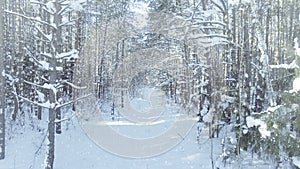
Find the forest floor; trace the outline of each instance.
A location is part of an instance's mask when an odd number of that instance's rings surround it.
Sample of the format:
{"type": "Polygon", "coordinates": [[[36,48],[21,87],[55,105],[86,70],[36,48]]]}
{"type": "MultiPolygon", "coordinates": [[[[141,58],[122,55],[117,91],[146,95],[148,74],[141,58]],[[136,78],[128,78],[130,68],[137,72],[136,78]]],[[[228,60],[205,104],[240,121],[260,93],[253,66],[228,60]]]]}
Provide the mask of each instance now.
{"type": "MultiPolygon", "coordinates": [[[[171,150],[160,155],[149,158],[136,159],[120,157],[106,151],[102,149],[91,140],[81,126],[76,116],[70,110],[65,116],[71,119],[64,121],[62,127],[64,133],[56,135],[55,154],[55,159],[54,168],[59,169],[147,169],[208,169],[212,168],[212,158],[216,169],[217,168],[231,169],[236,168],[250,169],[254,168],[258,169],[275,168],[274,165],[258,158],[256,156],[252,157],[250,153],[242,152],[240,163],[233,158],[228,164],[223,163],[221,158],[222,150],[221,142],[226,130],[220,133],[219,138],[208,139],[208,131],[203,127],[200,138],[200,144],[197,140],[197,124],[195,124],[185,138],[171,150]]],[[[8,124],[11,130],[8,134],[6,154],[6,158],[0,161],[0,169],[40,169],[44,168],[47,141],[46,137],[46,127],[34,127],[33,123],[40,123],[39,126],[46,126],[46,123],[39,122],[35,119],[31,118],[26,118],[25,123],[22,127],[14,127],[8,124]]],[[[110,122],[115,129],[127,134],[132,133],[133,128],[129,124],[119,119],[119,121],[110,122]]],[[[137,135],[142,136],[149,131],[149,125],[144,128],[140,126],[133,132],[137,135]]],[[[136,101],[132,104],[139,104],[132,107],[139,107],[143,104],[149,103],[136,101]]],[[[144,105],[145,108],[150,105],[144,105]]]]}

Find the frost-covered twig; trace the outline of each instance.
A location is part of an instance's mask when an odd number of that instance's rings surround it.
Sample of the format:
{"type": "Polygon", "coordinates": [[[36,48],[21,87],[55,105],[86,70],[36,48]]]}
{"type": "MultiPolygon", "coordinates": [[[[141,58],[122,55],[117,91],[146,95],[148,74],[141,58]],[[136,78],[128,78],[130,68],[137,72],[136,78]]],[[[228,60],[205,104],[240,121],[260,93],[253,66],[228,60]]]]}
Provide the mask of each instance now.
{"type": "Polygon", "coordinates": [[[13,92],[14,95],[19,98],[27,102],[41,107],[48,108],[52,108],[55,106],[53,104],[49,104],[49,102],[44,103],[40,103],[32,101],[29,99],[19,95],[17,93],[13,92]]]}
{"type": "Polygon", "coordinates": [[[72,19],[74,20],[66,21],[64,22],[59,25],[58,24],[58,28],[64,26],[72,26],[76,20],[72,19]]]}
{"type": "Polygon", "coordinates": [[[44,87],[35,83],[30,82],[25,80],[23,80],[24,83],[35,86],[41,88],[42,88],[44,87]]]}
{"type": "Polygon", "coordinates": [[[211,34],[205,35],[207,34],[202,34],[204,35],[194,37],[190,39],[192,39],[207,38],[214,38],[214,37],[227,39],[228,37],[222,34],[211,34]]]}
{"type": "Polygon", "coordinates": [[[73,83],[67,81],[63,81],[60,83],[65,84],[66,84],[70,86],[75,89],[85,89],[88,87],[85,86],[81,87],[83,86],[78,86],[73,83]]]}
{"type": "Polygon", "coordinates": [[[55,123],[58,123],[69,120],[73,117],[75,116],[74,112],[71,116],[63,119],[57,120],[55,120],[55,123]]]}
{"type": "Polygon", "coordinates": [[[34,28],[46,39],[50,42],[51,40],[52,42],[52,39],[51,35],[46,35],[40,28],[35,25],[34,24],[34,28]]]}
{"type": "Polygon", "coordinates": [[[7,10],[4,10],[6,13],[22,17],[31,21],[39,22],[39,23],[49,26],[54,29],[56,29],[56,27],[55,26],[50,24],[47,22],[40,20],[36,18],[27,16],[19,13],[7,10]]]}
{"type": "Polygon", "coordinates": [[[69,52],[65,52],[63,53],[57,54],[56,58],[58,59],[62,59],[70,57],[68,58],[78,58],[78,54],[79,52],[75,49],[70,50],[69,52]]]}
{"type": "Polygon", "coordinates": [[[57,109],[68,105],[78,101],[85,98],[92,96],[92,94],[88,94],[88,95],[83,96],[71,101],[61,104],[57,105],[55,108],[57,109]]]}

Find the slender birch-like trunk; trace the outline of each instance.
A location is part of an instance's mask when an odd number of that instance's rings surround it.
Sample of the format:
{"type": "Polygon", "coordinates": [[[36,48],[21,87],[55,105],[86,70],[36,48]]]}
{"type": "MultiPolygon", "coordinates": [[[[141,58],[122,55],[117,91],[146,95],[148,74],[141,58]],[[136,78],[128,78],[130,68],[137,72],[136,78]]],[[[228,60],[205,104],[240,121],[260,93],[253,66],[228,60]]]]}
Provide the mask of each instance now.
{"type": "Polygon", "coordinates": [[[5,72],[4,65],[4,60],[5,62],[4,55],[4,50],[3,52],[4,44],[4,39],[3,35],[4,29],[4,14],[3,10],[4,6],[4,1],[2,0],[0,2],[0,159],[4,159],[5,157],[5,106],[5,81],[4,70],[5,72]]]}

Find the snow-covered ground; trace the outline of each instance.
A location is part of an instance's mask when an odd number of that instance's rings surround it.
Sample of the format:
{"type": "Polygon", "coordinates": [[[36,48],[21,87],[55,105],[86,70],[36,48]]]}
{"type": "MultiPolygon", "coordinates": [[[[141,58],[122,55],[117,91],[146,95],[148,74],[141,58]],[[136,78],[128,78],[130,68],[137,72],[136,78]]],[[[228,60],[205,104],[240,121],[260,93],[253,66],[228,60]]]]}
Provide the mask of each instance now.
{"type": "MultiPolygon", "coordinates": [[[[152,158],[140,159],[123,158],[112,154],[103,150],[92,141],[88,137],[79,124],[77,118],[73,117],[68,123],[68,130],[64,130],[63,134],[59,135],[56,135],[55,160],[55,169],[117,169],[121,168],[128,169],[144,169],[159,168],[166,169],[201,168],[206,168],[210,166],[209,155],[207,152],[209,149],[208,145],[198,145],[196,139],[196,130],[194,127],[189,135],[180,144],[170,151],[164,154],[152,158]]],[[[40,146],[43,141],[43,134],[37,132],[28,127],[23,134],[19,134],[7,142],[7,152],[6,159],[0,161],[0,169],[38,169],[43,168],[45,153],[45,145],[40,146]]],[[[65,124],[63,128],[67,128],[65,124]]],[[[119,128],[122,124],[120,122],[119,128]]]]}
{"type": "MultiPolygon", "coordinates": [[[[149,158],[127,158],[119,156],[104,150],[92,141],[80,124],[80,120],[70,111],[64,115],[72,118],[63,122],[63,133],[60,135],[56,135],[55,156],[55,161],[54,165],[55,169],[146,169],[207,169],[212,168],[211,158],[214,162],[215,168],[242,168],[248,169],[253,168],[274,168],[274,166],[270,165],[264,161],[250,155],[250,154],[243,151],[240,163],[234,162],[231,164],[223,164],[220,156],[222,153],[221,144],[221,139],[226,132],[221,133],[219,138],[208,140],[208,133],[207,128],[203,127],[200,138],[200,145],[197,139],[197,124],[193,125],[186,137],[182,138],[181,142],[174,147],[169,151],[163,153],[149,158]]],[[[7,140],[6,158],[0,161],[0,169],[39,169],[44,168],[44,164],[46,144],[44,140],[46,133],[46,129],[32,129],[31,123],[35,121],[31,119],[25,125],[21,132],[17,132],[11,139],[7,140]]],[[[167,130],[172,123],[168,123],[166,119],[157,119],[156,123],[145,125],[136,125],[131,122],[122,120],[116,121],[112,121],[106,118],[106,125],[110,125],[116,132],[120,132],[124,135],[136,138],[153,136],[156,137],[155,131],[163,133],[163,128],[167,130]],[[155,128],[151,130],[151,125],[155,128]]],[[[148,100],[139,101],[135,100],[132,103],[136,109],[142,105],[139,105],[145,103],[149,106],[148,100]]],[[[163,114],[168,114],[168,112],[176,109],[181,110],[175,105],[172,109],[172,104],[163,114]]],[[[146,89],[148,92],[153,92],[153,90],[146,89]]],[[[112,142],[116,138],[110,138],[112,142]]],[[[149,93],[145,94],[149,97],[149,93]]],[[[45,124],[40,125],[45,127],[45,124]]]]}
{"type": "MultiPolygon", "coordinates": [[[[156,157],[141,159],[137,159],[123,158],[112,154],[103,150],[90,140],[80,126],[75,116],[69,123],[69,129],[62,134],[56,137],[55,169],[128,169],[201,169],[199,168],[207,169],[211,168],[211,162],[210,158],[211,144],[209,140],[202,144],[198,144],[196,138],[197,138],[196,125],[183,141],[170,151],[156,157]]],[[[35,132],[30,129],[27,129],[24,134],[21,134],[8,141],[7,146],[7,154],[6,159],[0,161],[0,169],[39,169],[43,168],[45,154],[45,146],[44,144],[35,156],[35,152],[38,150],[43,137],[40,133],[35,132]]],[[[242,165],[242,168],[264,168],[264,169],[268,168],[272,169],[273,167],[264,161],[256,159],[252,159],[250,155],[244,157],[242,165]]],[[[219,161],[218,165],[222,168],[235,168],[237,164],[233,165],[220,163],[220,158],[219,156],[221,151],[220,142],[220,138],[213,141],[214,147],[214,158],[219,161]]]]}

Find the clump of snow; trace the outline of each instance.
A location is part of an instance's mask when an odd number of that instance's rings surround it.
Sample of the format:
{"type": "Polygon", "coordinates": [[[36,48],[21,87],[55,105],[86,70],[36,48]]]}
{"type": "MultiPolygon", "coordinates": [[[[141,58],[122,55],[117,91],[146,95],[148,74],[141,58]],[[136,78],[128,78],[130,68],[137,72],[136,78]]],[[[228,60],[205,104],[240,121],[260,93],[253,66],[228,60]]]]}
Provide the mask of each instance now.
{"type": "Polygon", "coordinates": [[[54,86],[50,84],[46,83],[44,85],[43,83],[43,88],[47,89],[51,89],[55,87],[54,86]]]}
{"type": "Polygon", "coordinates": [[[56,67],[56,70],[59,71],[63,71],[63,67],[56,67]]]}
{"type": "Polygon", "coordinates": [[[261,134],[263,138],[270,137],[271,136],[271,132],[267,130],[267,127],[265,123],[262,124],[264,125],[261,125],[258,129],[261,134]]]}
{"type": "Polygon", "coordinates": [[[299,104],[293,104],[292,103],[291,108],[293,111],[297,111],[299,108],[299,104]]]}
{"type": "Polygon", "coordinates": [[[300,158],[298,155],[297,157],[293,157],[292,160],[293,160],[293,164],[298,167],[300,167],[300,158]]]}
{"type": "Polygon", "coordinates": [[[224,110],[229,107],[230,104],[234,103],[235,99],[236,98],[226,95],[221,95],[222,106],[224,110]]]}
{"type": "Polygon", "coordinates": [[[300,56],[300,50],[298,42],[298,38],[295,38],[294,41],[296,51],[296,55],[300,56]]]}
{"type": "MultiPolygon", "coordinates": [[[[300,77],[297,77],[293,82],[293,91],[300,91],[300,77]]],[[[295,45],[294,47],[296,51],[297,52],[295,52],[297,56],[295,57],[300,57],[300,50],[298,42],[298,38],[295,38],[294,41],[295,45]]],[[[296,61],[295,59],[295,63],[296,65],[296,61]]],[[[300,66],[296,67],[299,68],[299,67],[300,66]]]]}
{"type": "Polygon", "coordinates": [[[41,92],[36,90],[36,93],[37,91],[39,101],[43,102],[47,99],[45,99],[45,95],[41,92]]]}
{"type": "Polygon", "coordinates": [[[283,106],[281,105],[279,105],[274,107],[270,107],[265,111],[270,112],[274,112],[281,107],[283,106]]]}
{"type": "Polygon", "coordinates": [[[267,130],[267,126],[266,123],[259,119],[254,119],[254,117],[249,116],[246,118],[247,124],[247,125],[249,128],[257,126],[259,126],[258,129],[263,138],[270,137],[271,133],[271,132],[267,130]]]}
{"type": "Polygon", "coordinates": [[[46,102],[38,104],[40,105],[40,106],[48,108],[54,108],[55,107],[55,103],[50,103],[50,102],[48,99],[46,102]]]}
{"type": "Polygon", "coordinates": [[[243,132],[242,130],[243,134],[247,134],[249,130],[247,129],[249,128],[243,128],[243,132]]]}
{"type": "Polygon", "coordinates": [[[298,91],[300,91],[300,77],[296,78],[293,82],[293,90],[298,91]]]}
{"type": "Polygon", "coordinates": [[[209,103],[209,102],[207,98],[205,98],[204,102],[203,107],[200,113],[202,115],[200,116],[204,116],[208,113],[209,103]]]}
{"type": "Polygon", "coordinates": [[[44,83],[42,87],[46,89],[52,90],[53,94],[54,93],[56,99],[57,90],[55,86],[51,84],[45,83],[45,85],[44,83]]]}
{"type": "Polygon", "coordinates": [[[40,63],[42,68],[45,70],[49,70],[50,66],[50,64],[48,62],[44,61],[39,61],[39,63],[40,63]]]}
{"type": "Polygon", "coordinates": [[[83,10],[82,3],[85,3],[87,1],[85,0],[74,0],[69,3],[69,8],[70,6],[71,10],[78,11],[82,11],[83,10]]]}
{"type": "Polygon", "coordinates": [[[53,35],[54,34],[44,34],[45,37],[50,41],[52,41],[53,35]]]}
{"type": "Polygon", "coordinates": [[[247,126],[251,128],[252,127],[256,126],[258,123],[253,117],[250,116],[246,118],[247,124],[247,126]]]}

